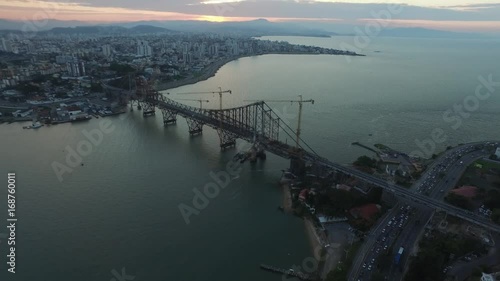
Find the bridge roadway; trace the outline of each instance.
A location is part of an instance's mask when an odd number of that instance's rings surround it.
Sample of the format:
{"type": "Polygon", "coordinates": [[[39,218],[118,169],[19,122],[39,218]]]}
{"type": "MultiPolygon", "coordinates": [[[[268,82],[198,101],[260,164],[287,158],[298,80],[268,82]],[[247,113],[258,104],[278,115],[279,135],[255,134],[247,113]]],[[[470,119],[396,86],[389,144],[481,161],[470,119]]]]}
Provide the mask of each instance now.
{"type": "MultiPolygon", "coordinates": [[[[278,138],[264,132],[264,118],[261,118],[262,124],[259,132],[254,128],[258,127],[256,123],[248,123],[249,117],[243,120],[226,113],[221,114],[221,110],[214,110],[202,109],[189,106],[176,102],[161,95],[156,105],[161,109],[167,109],[175,112],[183,117],[197,120],[216,129],[220,128],[221,123],[224,130],[229,132],[240,138],[250,142],[257,140],[268,151],[278,156],[289,159],[293,156],[294,147],[277,140],[278,138]],[[223,123],[219,118],[223,115],[223,123]]],[[[500,226],[483,217],[478,216],[473,213],[418,193],[401,186],[393,184],[375,176],[360,171],[356,169],[339,164],[319,156],[302,148],[302,158],[307,162],[320,165],[352,176],[381,188],[396,195],[401,198],[439,210],[444,211],[451,215],[461,218],[495,232],[500,233],[500,226]]],[[[261,111],[253,111],[263,115],[273,114],[272,110],[263,102],[259,102],[243,107],[223,110],[223,112],[230,112],[233,110],[239,110],[253,106],[261,107],[261,111]]]]}
{"type": "Polygon", "coordinates": [[[500,226],[483,217],[478,216],[471,212],[448,204],[444,202],[429,197],[419,193],[415,193],[407,188],[392,184],[391,184],[384,180],[349,167],[346,167],[336,163],[334,163],[326,159],[321,159],[319,162],[335,170],[348,174],[382,188],[393,193],[397,196],[414,202],[420,204],[439,210],[444,211],[451,215],[458,217],[485,228],[498,233],[500,232],[500,226]]]}

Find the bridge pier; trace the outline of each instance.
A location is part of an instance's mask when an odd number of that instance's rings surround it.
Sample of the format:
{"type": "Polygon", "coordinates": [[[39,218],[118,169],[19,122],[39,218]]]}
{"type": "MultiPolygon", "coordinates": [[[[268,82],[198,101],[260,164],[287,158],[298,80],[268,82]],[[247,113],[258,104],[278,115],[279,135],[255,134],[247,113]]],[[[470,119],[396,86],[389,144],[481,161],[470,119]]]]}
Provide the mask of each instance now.
{"type": "Polygon", "coordinates": [[[220,141],[220,146],[222,150],[223,150],[229,147],[235,147],[236,143],[236,138],[237,136],[232,133],[229,132],[224,130],[218,129],[217,131],[219,135],[220,141]]]}
{"type": "Polygon", "coordinates": [[[204,123],[198,121],[194,119],[188,118],[186,118],[187,124],[188,124],[189,134],[192,136],[198,135],[202,134],[202,128],[204,124],[204,123]]]}
{"type": "Polygon", "coordinates": [[[153,116],[155,115],[155,106],[151,104],[147,103],[143,103],[143,115],[144,117],[153,116]]]}
{"type": "Polygon", "coordinates": [[[168,126],[170,124],[175,124],[177,120],[176,118],[176,114],[178,114],[174,111],[162,108],[161,111],[162,111],[163,119],[164,126],[168,126]]]}
{"type": "Polygon", "coordinates": [[[297,176],[302,176],[306,174],[306,164],[304,160],[302,159],[293,157],[290,161],[290,172],[297,176]]]}

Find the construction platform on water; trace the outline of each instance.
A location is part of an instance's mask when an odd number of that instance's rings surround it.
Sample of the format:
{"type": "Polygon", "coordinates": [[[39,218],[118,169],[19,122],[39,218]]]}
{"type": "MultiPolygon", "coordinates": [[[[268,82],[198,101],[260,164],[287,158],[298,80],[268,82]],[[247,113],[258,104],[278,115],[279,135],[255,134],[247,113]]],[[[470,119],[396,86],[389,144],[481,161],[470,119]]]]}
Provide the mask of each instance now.
{"type": "Polygon", "coordinates": [[[293,276],[298,278],[302,280],[310,281],[314,281],[317,280],[317,279],[310,275],[302,273],[303,272],[296,272],[292,269],[283,269],[268,265],[262,264],[261,263],[260,268],[264,270],[276,273],[280,273],[289,276],[293,276]]]}

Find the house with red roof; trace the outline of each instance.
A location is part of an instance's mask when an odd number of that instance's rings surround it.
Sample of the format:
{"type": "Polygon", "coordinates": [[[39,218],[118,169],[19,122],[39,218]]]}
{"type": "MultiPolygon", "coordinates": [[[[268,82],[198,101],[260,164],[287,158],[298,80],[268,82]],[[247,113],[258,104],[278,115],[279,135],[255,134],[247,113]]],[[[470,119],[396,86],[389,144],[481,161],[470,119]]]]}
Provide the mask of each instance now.
{"type": "Polygon", "coordinates": [[[474,186],[463,186],[461,187],[460,187],[451,191],[450,192],[470,199],[476,197],[478,190],[478,188],[474,186]]]}
{"type": "Polygon", "coordinates": [[[375,217],[381,210],[381,206],[376,204],[367,204],[362,206],[353,208],[349,211],[352,216],[357,219],[359,218],[368,221],[372,221],[375,217]]]}

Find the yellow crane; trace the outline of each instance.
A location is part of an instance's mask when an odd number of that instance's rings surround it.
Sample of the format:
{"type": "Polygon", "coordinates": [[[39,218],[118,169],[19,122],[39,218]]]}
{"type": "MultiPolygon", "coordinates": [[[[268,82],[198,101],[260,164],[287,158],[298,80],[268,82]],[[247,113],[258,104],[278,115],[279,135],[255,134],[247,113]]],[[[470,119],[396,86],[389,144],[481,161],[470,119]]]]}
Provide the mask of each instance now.
{"type": "Polygon", "coordinates": [[[223,134],[224,136],[223,126],[224,112],[222,112],[223,108],[223,94],[232,94],[232,90],[223,90],[220,86],[218,91],[194,92],[180,93],[177,94],[180,95],[190,95],[211,94],[218,94],[219,96],[219,108],[220,110],[219,115],[220,113],[219,122],[219,128],[218,133],[219,131],[219,137],[221,141],[221,145],[224,141],[224,139],[223,134]]]}
{"type": "Polygon", "coordinates": [[[179,99],[177,100],[190,101],[196,101],[200,103],[200,109],[202,109],[202,105],[204,102],[207,103],[209,102],[209,100],[197,99],[179,99]]]}
{"type": "Polygon", "coordinates": [[[232,94],[232,91],[230,90],[222,90],[220,86],[219,88],[219,91],[215,91],[199,92],[192,92],[182,93],[178,93],[178,95],[186,95],[205,94],[219,94],[220,107],[218,108],[221,110],[223,109],[222,104],[223,106],[223,94],[227,93],[232,94]]]}
{"type": "Polygon", "coordinates": [[[314,104],[315,101],[311,99],[307,100],[303,100],[303,99],[302,95],[299,95],[299,100],[246,100],[244,101],[251,102],[259,101],[270,102],[274,102],[285,103],[283,102],[298,103],[299,105],[299,111],[298,122],[296,132],[296,147],[298,148],[300,147],[300,143],[301,125],[302,115],[303,103],[309,103],[314,104]]]}

